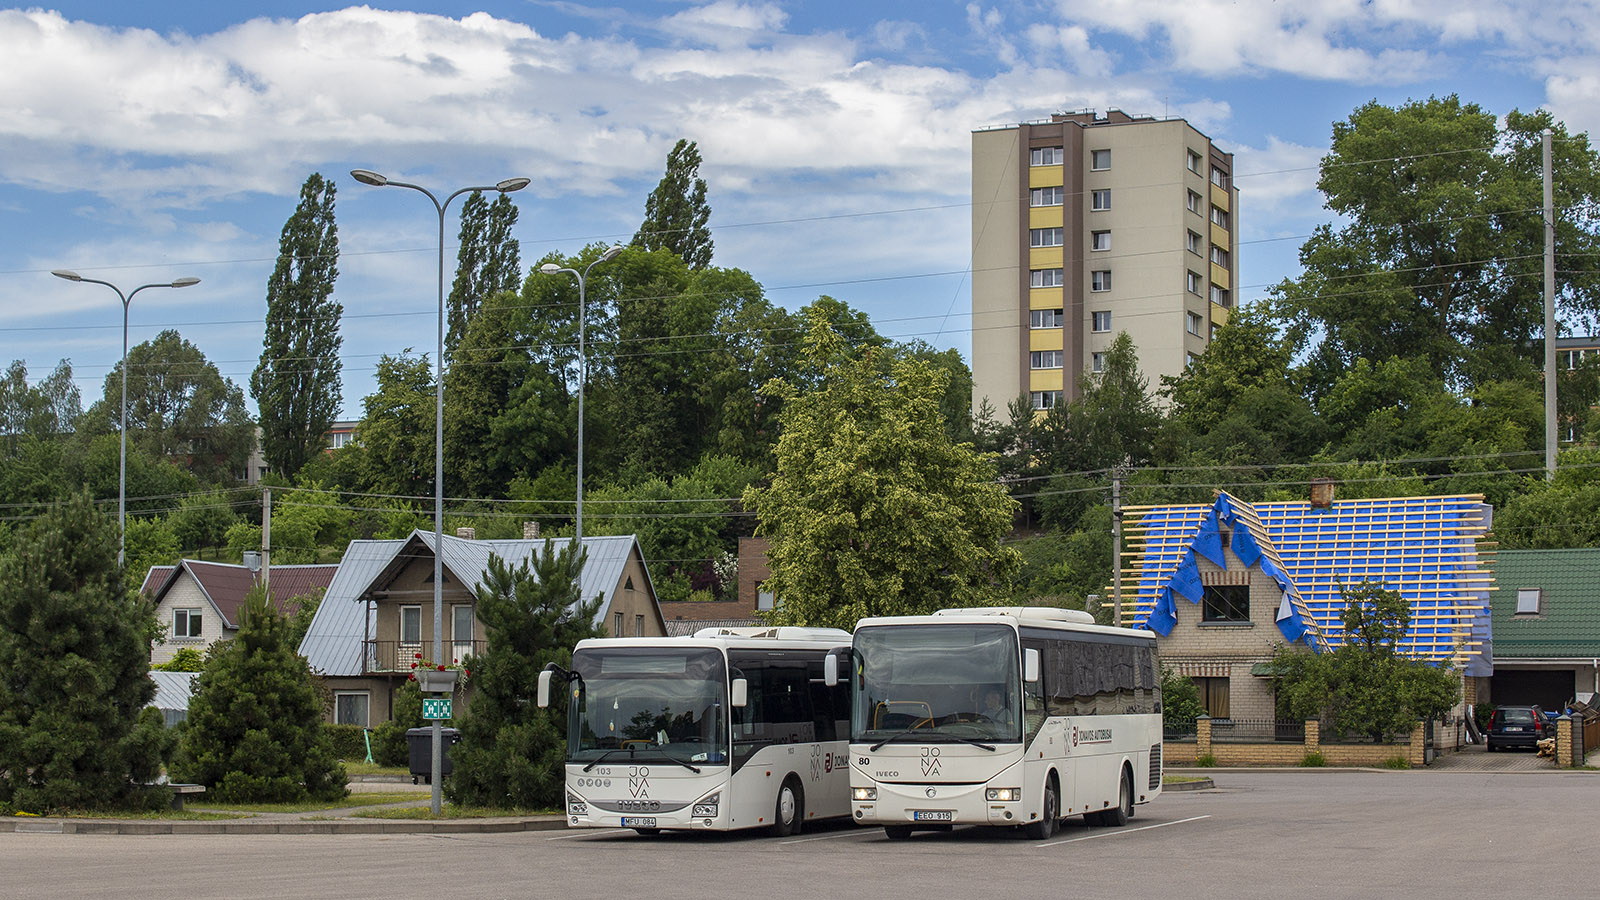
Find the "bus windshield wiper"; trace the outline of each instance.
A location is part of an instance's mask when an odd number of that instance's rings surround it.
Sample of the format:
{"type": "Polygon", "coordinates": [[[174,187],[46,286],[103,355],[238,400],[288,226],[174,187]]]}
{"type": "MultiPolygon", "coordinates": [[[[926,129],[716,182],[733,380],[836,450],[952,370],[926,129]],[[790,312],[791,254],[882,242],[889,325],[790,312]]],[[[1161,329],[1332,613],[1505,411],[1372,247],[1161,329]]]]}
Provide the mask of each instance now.
{"type": "MultiPolygon", "coordinates": [[[[880,741],[869,748],[869,752],[876,752],[888,743],[897,742],[902,738],[913,735],[920,730],[915,728],[905,730],[880,741]]],[[[939,734],[938,737],[960,741],[993,753],[997,749],[993,746],[973,739],[955,735],[939,734]]]]}
{"type": "MultiPolygon", "coordinates": [[[[634,747],[627,748],[614,748],[604,751],[601,755],[584,767],[582,771],[586,773],[590,771],[612,755],[617,753],[628,752],[631,756],[639,751],[634,747]]],[[[701,774],[701,769],[689,763],[671,756],[658,748],[649,748],[656,749],[669,762],[677,764],[696,774],[701,774]]]]}

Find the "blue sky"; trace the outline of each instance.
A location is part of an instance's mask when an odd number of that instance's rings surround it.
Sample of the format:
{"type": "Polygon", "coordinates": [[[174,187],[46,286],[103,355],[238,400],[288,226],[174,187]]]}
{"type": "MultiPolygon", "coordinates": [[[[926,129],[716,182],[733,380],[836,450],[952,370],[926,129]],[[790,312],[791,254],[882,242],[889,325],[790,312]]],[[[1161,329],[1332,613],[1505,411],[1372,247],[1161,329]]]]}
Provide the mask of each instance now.
{"type": "Polygon", "coordinates": [[[356,417],[380,355],[434,346],[436,220],[423,196],[360,186],[347,173],[358,166],[448,191],[519,175],[534,179],[516,198],[524,260],[631,237],[672,143],[684,136],[699,143],[709,188],[717,264],[750,270],[775,302],[793,309],[827,293],[869,313],[881,334],[969,351],[970,130],[1084,108],[1185,117],[1237,157],[1242,303],[1294,272],[1298,241],[1328,217],[1313,186],[1332,124],[1369,99],[1391,104],[1454,92],[1498,114],[1547,106],[1573,130],[1594,131],[1600,109],[1600,2],[1547,3],[1481,0],[1062,0],[992,3],[643,0],[606,4],[563,2],[390,3],[370,6],[244,0],[240,2],[72,2],[0,12],[0,365],[22,358],[35,379],[69,358],[89,403],[121,355],[120,308],[112,291],[50,277],[60,267],[129,287],[193,274],[200,286],[141,292],[129,313],[132,344],[175,326],[242,387],[259,358],[266,281],[300,184],[312,170],[338,179],[345,411],[356,417]]]}

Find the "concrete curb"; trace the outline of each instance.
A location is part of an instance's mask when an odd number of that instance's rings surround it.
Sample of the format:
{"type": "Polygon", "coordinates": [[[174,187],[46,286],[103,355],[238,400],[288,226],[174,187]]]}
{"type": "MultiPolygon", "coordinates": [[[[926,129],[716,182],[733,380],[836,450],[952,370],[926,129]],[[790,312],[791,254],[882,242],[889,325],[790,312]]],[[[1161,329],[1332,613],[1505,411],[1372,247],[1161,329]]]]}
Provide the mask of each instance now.
{"type": "Polygon", "coordinates": [[[1181,792],[1213,789],[1217,786],[1210,777],[1205,777],[1198,781],[1190,782],[1181,782],[1169,784],[1164,783],[1161,787],[1163,793],[1174,791],[1181,792]]]}
{"type": "Polygon", "coordinates": [[[224,820],[117,820],[32,818],[0,820],[0,833],[33,834],[159,835],[182,834],[277,835],[330,834],[473,834],[522,832],[566,829],[564,816],[550,815],[510,819],[470,820],[408,820],[362,819],[260,821],[247,818],[224,820]]]}

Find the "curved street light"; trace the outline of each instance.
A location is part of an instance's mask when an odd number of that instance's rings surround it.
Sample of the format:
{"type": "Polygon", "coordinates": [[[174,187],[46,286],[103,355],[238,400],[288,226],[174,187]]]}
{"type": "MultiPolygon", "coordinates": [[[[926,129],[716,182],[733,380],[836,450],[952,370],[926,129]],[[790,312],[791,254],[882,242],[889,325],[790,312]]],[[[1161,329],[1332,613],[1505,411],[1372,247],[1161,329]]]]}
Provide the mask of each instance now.
{"type": "Polygon", "coordinates": [[[121,568],[125,563],[125,538],[127,399],[128,309],[134,295],[148,288],[182,288],[200,283],[200,278],[189,276],[180,277],[170,282],[141,285],[126,294],[114,284],[108,281],[84,277],[72,270],[58,269],[50,273],[55,276],[72,282],[98,284],[110,287],[119,297],[123,310],[123,333],[121,375],[120,457],[119,466],[119,499],[118,512],[119,540],[118,563],[121,568]]]}
{"type": "MultiPolygon", "coordinates": [[[[438,217],[438,307],[436,372],[434,550],[433,600],[434,604],[433,658],[436,662],[444,659],[442,585],[443,428],[443,356],[445,332],[444,279],[446,210],[451,201],[462,194],[477,191],[515,192],[531,184],[530,179],[521,177],[505,179],[492,186],[464,187],[449,194],[442,202],[430,191],[420,185],[392,180],[381,174],[367,169],[352,169],[350,175],[360,183],[376,187],[400,187],[414,190],[426,195],[435,207],[438,217]]],[[[442,749],[442,728],[440,720],[435,719],[432,728],[431,808],[434,815],[441,813],[442,749]]]]}
{"type": "Polygon", "coordinates": [[[619,244],[610,247],[581,271],[571,268],[565,268],[553,263],[547,263],[540,267],[540,272],[549,276],[564,272],[576,277],[579,291],[578,344],[579,367],[578,400],[577,451],[575,538],[576,544],[575,553],[581,553],[583,536],[584,402],[586,378],[585,334],[586,316],[585,283],[588,273],[598,264],[612,260],[625,248],[619,244]]]}

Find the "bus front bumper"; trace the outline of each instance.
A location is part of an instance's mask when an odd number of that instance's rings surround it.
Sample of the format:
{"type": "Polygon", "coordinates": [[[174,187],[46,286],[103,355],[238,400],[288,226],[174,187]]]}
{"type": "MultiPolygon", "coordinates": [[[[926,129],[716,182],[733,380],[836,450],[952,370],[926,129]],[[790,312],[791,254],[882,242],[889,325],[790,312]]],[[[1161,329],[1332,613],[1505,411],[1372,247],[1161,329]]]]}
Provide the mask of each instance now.
{"type": "Polygon", "coordinates": [[[994,788],[986,784],[940,784],[876,783],[864,791],[874,795],[866,799],[861,788],[852,788],[852,816],[857,824],[904,825],[931,827],[958,824],[973,824],[1009,826],[1024,824],[1028,821],[1021,798],[1021,788],[994,788]],[[1008,799],[988,799],[991,790],[1008,799]]]}
{"type": "Polygon", "coordinates": [[[592,801],[575,794],[569,788],[566,799],[567,826],[577,828],[611,828],[681,829],[719,830],[729,828],[721,802],[702,801],[670,809],[617,810],[603,808],[615,804],[602,801],[592,801]]]}

